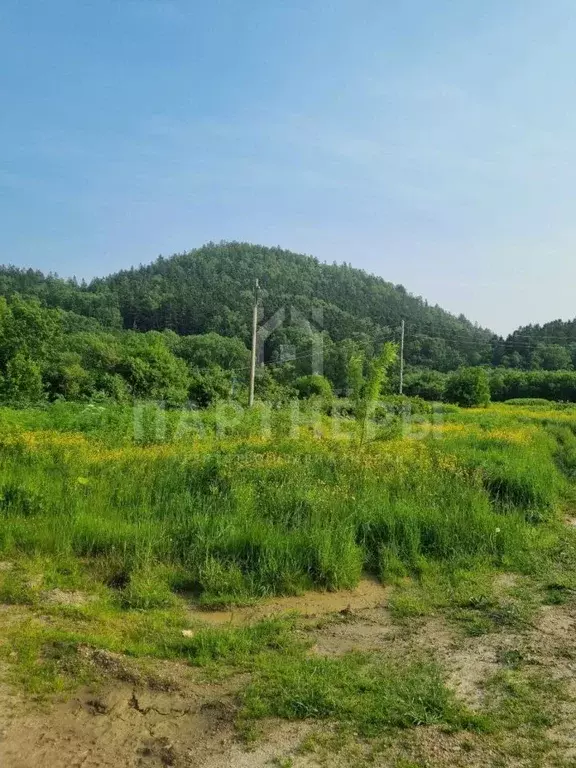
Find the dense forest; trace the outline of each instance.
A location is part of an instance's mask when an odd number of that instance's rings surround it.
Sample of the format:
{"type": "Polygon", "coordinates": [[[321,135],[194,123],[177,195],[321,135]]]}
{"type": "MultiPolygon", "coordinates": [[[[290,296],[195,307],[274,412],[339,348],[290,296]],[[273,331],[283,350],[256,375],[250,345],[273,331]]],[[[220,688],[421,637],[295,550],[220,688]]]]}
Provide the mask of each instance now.
{"type": "MultiPolygon", "coordinates": [[[[278,309],[293,307],[335,344],[351,338],[368,348],[397,337],[402,318],[411,328],[406,352],[408,363],[444,371],[452,370],[463,364],[490,363],[493,334],[474,325],[462,316],[458,318],[390,283],[348,265],[322,264],[316,259],[275,248],[266,248],[242,243],[210,244],[188,253],[157,259],[153,264],[121,272],[86,284],[44,275],[40,272],[5,268],[0,271],[0,295],[18,294],[38,297],[44,305],[96,319],[105,328],[144,331],[170,329],[181,335],[194,335],[212,332],[241,339],[248,344],[254,281],[258,278],[263,289],[262,302],[265,318],[272,316],[278,309]]],[[[284,326],[269,342],[267,356],[274,359],[283,343],[299,347],[302,322],[284,326]]]]}
{"type": "MultiPolygon", "coordinates": [[[[402,320],[406,323],[407,392],[433,399],[441,398],[447,374],[464,366],[495,367],[493,397],[542,396],[542,380],[527,371],[572,371],[576,362],[576,321],[521,328],[506,339],[408,293],[406,289],[347,265],[326,264],[308,256],[242,243],[212,244],[87,283],[8,266],[0,268],[0,387],[3,399],[13,401],[63,397],[72,399],[149,397],[177,404],[190,399],[202,406],[231,394],[242,399],[248,376],[250,329],[255,280],[259,279],[263,323],[275,316],[282,321],[267,336],[257,384],[261,396],[283,398],[298,391],[297,380],[312,373],[313,350],[322,342],[323,373],[336,393],[346,392],[348,363],[357,354],[370,361],[386,341],[397,341],[402,320]]],[[[560,399],[575,399],[564,388],[560,399]]]]}

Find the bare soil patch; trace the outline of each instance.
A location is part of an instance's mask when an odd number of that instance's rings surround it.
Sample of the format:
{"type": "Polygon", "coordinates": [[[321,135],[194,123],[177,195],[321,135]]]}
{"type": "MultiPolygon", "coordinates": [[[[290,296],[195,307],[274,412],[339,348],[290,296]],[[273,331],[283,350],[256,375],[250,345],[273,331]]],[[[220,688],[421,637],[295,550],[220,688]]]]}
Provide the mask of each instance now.
{"type": "MultiPolygon", "coordinates": [[[[557,704],[562,721],[546,734],[556,745],[554,753],[539,763],[528,760],[524,734],[509,737],[520,741],[494,740],[487,734],[445,732],[439,728],[415,728],[372,743],[350,733],[340,742],[335,727],[317,722],[292,723],[272,720],[261,723],[262,736],[251,747],[239,738],[235,725],[243,676],[219,682],[204,679],[202,672],[175,662],[155,662],[151,674],[143,674],[124,656],[87,648],[80,651],[109,678],[104,685],[80,691],[67,700],[56,699],[39,704],[11,691],[6,685],[0,687],[0,765],[4,768],[159,768],[166,765],[178,768],[263,768],[267,766],[290,766],[297,768],[406,765],[474,768],[481,766],[568,766],[576,756],[576,733],[574,704],[568,700],[557,704]]],[[[545,606],[526,632],[503,631],[468,638],[440,615],[395,624],[385,606],[387,590],[371,582],[363,582],[358,590],[275,600],[227,614],[228,623],[239,624],[298,609],[311,620],[305,624],[314,641],[311,652],[334,657],[352,651],[390,651],[406,657],[428,654],[446,668],[449,684],[472,709],[479,709],[484,701],[486,680],[503,668],[502,659],[510,652],[519,653],[527,664],[571,686],[576,678],[576,608],[572,605],[545,606]]],[[[222,613],[201,613],[208,623],[222,624],[222,613]]],[[[15,609],[2,609],[2,619],[15,609]]]]}

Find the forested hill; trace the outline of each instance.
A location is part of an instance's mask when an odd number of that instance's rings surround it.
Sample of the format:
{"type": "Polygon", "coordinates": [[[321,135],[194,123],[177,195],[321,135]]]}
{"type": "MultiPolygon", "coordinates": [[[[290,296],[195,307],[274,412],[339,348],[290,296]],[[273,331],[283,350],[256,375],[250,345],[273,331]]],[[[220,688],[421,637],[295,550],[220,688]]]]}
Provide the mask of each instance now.
{"type": "Polygon", "coordinates": [[[519,328],[503,342],[495,346],[495,364],[503,363],[509,367],[530,369],[561,370],[571,369],[576,363],[576,319],[569,321],[556,320],[542,325],[530,325],[519,328]]]}
{"type": "MultiPolygon", "coordinates": [[[[20,294],[38,296],[46,306],[63,309],[98,320],[105,327],[143,331],[171,329],[182,335],[202,334],[213,332],[249,341],[253,281],[258,278],[263,290],[264,315],[268,317],[281,307],[296,307],[303,317],[312,319],[313,309],[322,309],[322,326],[327,339],[337,343],[351,338],[368,349],[386,339],[397,339],[401,320],[405,319],[407,327],[406,357],[410,364],[446,371],[465,363],[491,363],[493,338],[491,333],[474,325],[463,316],[457,317],[410,294],[403,288],[348,265],[324,264],[313,258],[277,248],[268,248],[242,243],[207,244],[190,252],[156,260],[152,265],[133,268],[83,285],[37,272],[3,268],[0,272],[0,295],[20,294]]],[[[282,346],[300,347],[302,328],[281,329],[270,341],[268,355],[277,357],[282,346]]]]}

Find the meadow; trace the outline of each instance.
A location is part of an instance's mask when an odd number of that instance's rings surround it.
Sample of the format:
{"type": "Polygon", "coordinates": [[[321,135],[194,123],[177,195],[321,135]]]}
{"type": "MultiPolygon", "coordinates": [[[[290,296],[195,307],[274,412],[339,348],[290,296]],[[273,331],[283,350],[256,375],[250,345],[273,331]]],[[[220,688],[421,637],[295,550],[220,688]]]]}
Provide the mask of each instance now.
{"type": "Polygon", "coordinates": [[[167,415],[150,407],[140,414],[142,422],[135,431],[127,409],[61,405],[40,413],[7,411],[1,412],[0,551],[4,557],[42,555],[59,563],[77,560],[85,573],[113,589],[126,607],[147,608],[170,604],[173,595],[184,592],[206,604],[230,603],[267,595],[296,594],[304,590],[351,588],[367,572],[379,578],[417,573],[426,563],[441,563],[448,569],[486,565],[523,569],[548,537],[536,536],[537,527],[554,522],[576,459],[575,412],[506,406],[459,412],[451,408],[405,435],[390,422],[364,444],[355,439],[352,420],[335,436],[329,434],[329,416],[312,425],[301,417],[294,436],[287,435],[280,412],[264,434],[252,413],[234,421],[228,430],[164,430],[156,437],[159,419],[167,415]]]}
{"type": "MultiPolygon", "coordinates": [[[[395,416],[363,443],[356,438],[352,419],[341,420],[337,435],[330,434],[330,416],[309,421],[305,413],[287,435],[285,414],[276,412],[265,430],[252,412],[226,422],[227,428],[210,429],[211,413],[205,413],[203,429],[186,429],[171,415],[148,406],[135,430],[129,408],[59,405],[40,412],[4,410],[0,415],[1,466],[0,471],[0,551],[3,557],[45,557],[56,563],[75,562],[77,571],[111,589],[117,601],[129,608],[161,607],[183,592],[204,604],[217,605],[270,595],[294,594],[311,589],[331,590],[356,586],[364,572],[383,580],[416,574],[428,564],[441,564],[448,570],[486,566],[526,569],[551,539],[560,504],[570,493],[569,478],[576,464],[576,411],[510,406],[464,411],[449,408],[404,430],[395,416]],[[167,417],[176,427],[166,428],[167,417]]],[[[10,598],[10,584],[2,586],[5,600],[10,598]]]]}
{"type": "MultiPolygon", "coordinates": [[[[408,401],[382,407],[367,433],[343,410],[338,418],[324,409],[227,411],[165,411],[155,406],[87,405],[61,402],[39,409],[0,409],[0,604],[26,611],[1,632],[0,654],[8,658],[11,682],[37,695],[74,687],[92,677],[77,650],[88,647],[139,659],[179,659],[221,675],[224,670],[247,671],[253,676],[242,694],[238,728],[266,716],[294,719],[325,718],[347,724],[369,738],[387,728],[439,723],[454,729],[490,730],[503,721],[501,709],[472,713],[447,689],[441,669],[428,658],[412,660],[349,655],[336,659],[310,659],[296,619],[283,617],[241,627],[212,628],[201,623],[201,611],[253,604],[266,597],[351,589],[367,578],[395,588],[388,608],[399,623],[444,610],[472,637],[505,626],[528,625],[535,599],[567,600],[576,588],[576,558],[573,531],[565,524],[573,505],[576,468],[576,409],[551,403],[518,401],[479,409],[435,408],[408,401]],[[500,602],[492,582],[502,572],[532,581],[514,603],[500,602]]],[[[539,710],[530,698],[529,717],[539,710]]]]}

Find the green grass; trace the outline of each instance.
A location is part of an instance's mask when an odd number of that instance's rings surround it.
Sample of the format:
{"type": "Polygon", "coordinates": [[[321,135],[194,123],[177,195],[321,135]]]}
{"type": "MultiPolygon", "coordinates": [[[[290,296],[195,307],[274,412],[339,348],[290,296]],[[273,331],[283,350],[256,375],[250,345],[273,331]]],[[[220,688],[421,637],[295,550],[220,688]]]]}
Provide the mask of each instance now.
{"type": "MultiPolygon", "coordinates": [[[[126,408],[60,404],[37,412],[0,410],[0,557],[8,560],[26,558],[76,563],[75,570],[115,590],[115,599],[128,610],[169,607],[178,593],[190,595],[205,605],[239,604],[264,595],[295,594],[310,588],[333,589],[353,587],[366,571],[388,581],[420,573],[423,564],[440,564],[449,570],[484,566],[523,569],[549,541],[559,507],[569,495],[569,479],[576,462],[576,418],[569,412],[501,406],[497,408],[447,414],[445,426],[419,441],[395,437],[360,445],[349,440],[314,437],[306,428],[298,438],[286,438],[282,429],[265,438],[259,437],[254,413],[236,425],[236,434],[205,433],[203,439],[167,441],[130,441],[126,408]]],[[[29,586],[11,583],[11,576],[0,576],[0,593],[5,601],[26,602],[34,598],[29,586]]],[[[179,416],[169,411],[166,418],[174,425],[179,416]]],[[[277,412],[275,424],[282,424],[283,412],[277,412]]],[[[151,409],[148,420],[160,417],[151,409]]]]}
{"type": "Polygon", "coordinates": [[[471,570],[459,569],[448,572],[438,567],[426,567],[417,579],[400,582],[390,599],[388,607],[394,619],[404,624],[418,618],[442,614],[446,619],[466,634],[476,636],[504,630],[523,632],[530,628],[533,616],[542,601],[547,602],[546,593],[539,596],[534,581],[526,586],[511,586],[505,589],[497,588],[494,571],[486,566],[471,570]]]}
{"type": "Polygon", "coordinates": [[[9,663],[7,679],[28,693],[39,696],[70,691],[86,683],[93,682],[96,676],[78,653],[78,644],[75,638],[60,631],[50,631],[40,627],[33,619],[29,618],[3,631],[3,642],[0,646],[0,659],[9,663]]]}
{"type": "Polygon", "coordinates": [[[517,736],[524,757],[543,760],[545,730],[555,723],[554,704],[566,694],[529,665],[522,639],[541,603],[560,605],[576,601],[576,533],[563,523],[576,505],[576,409],[523,403],[478,410],[443,409],[441,423],[418,421],[418,440],[400,436],[399,421],[364,444],[334,436],[334,421],[323,413],[316,424],[304,413],[300,435],[291,436],[288,414],[281,410],[271,415],[271,433],[260,435],[258,409],[218,433],[216,413],[191,414],[165,413],[166,432],[156,430],[159,412],[150,406],[135,440],[129,409],[60,403],[39,410],[0,409],[0,603],[12,606],[0,634],[0,658],[11,682],[32,694],[42,696],[71,690],[111,674],[93,661],[94,654],[118,654],[114,673],[136,681],[141,667],[160,659],[201,668],[205,677],[239,676],[240,730],[248,736],[261,718],[274,717],[340,725],[349,741],[372,738],[421,725],[438,725],[445,731],[469,730],[472,740],[481,732],[495,745],[517,736]],[[448,689],[442,669],[428,658],[399,658],[388,653],[322,658],[309,653],[314,639],[310,625],[291,617],[242,626],[207,627],[191,619],[190,604],[213,608],[250,603],[267,596],[354,587],[366,573],[395,586],[388,606],[400,632],[410,633],[430,614],[447,621],[458,637],[514,632],[515,644],[499,651],[500,673],[485,683],[485,702],[471,714],[448,689]],[[515,576],[497,581],[503,570],[515,576]]]}
{"type": "Polygon", "coordinates": [[[218,677],[254,670],[268,658],[285,660],[304,653],[308,646],[307,640],[294,631],[294,619],[286,618],[265,620],[249,626],[215,628],[191,625],[182,614],[172,611],[123,612],[101,606],[71,609],[60,607],[42,611],[49,619],[26,615],[3,630],[0,656],[9,663],[10,679],[29,693],[50,694],[72,689],[99,677],[98,669],[87,663],[87,656],[81,649],[94,649],[121,655],[128,663],[154,659],[182,661],[205,670],[207,674],[218,677]]]}
{"type": "Polygon", "coordinates": [[[510,730],[540,730],[552,727],[557,722],[559,701],[567,698],[567,693],[561,683],[547,677],[537,671],[528,672],[518,668],[518,659],[514,656],[514,663],[505,665],[512,668],[503,669],[485,682],[486,706],[495,727],[510,730]]]}
{"type": "Polygon", "coordinates": [[[482,722],[459,705],[444,683],[440,670],[429,662],[403,662],[388,658],[383,659],[357,654],[349,654],[339,659],[296,657],[279,663],[274,659],[260,665],[253,680],[244,693],[242,716],[246,718],[279,717],[291,720],[310,719],[332,720],[353,727],[364,736],[372,736],[387,728],[405,728],[418,725],[442,724],[456,728],[479,726],[482,722]]]}

